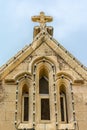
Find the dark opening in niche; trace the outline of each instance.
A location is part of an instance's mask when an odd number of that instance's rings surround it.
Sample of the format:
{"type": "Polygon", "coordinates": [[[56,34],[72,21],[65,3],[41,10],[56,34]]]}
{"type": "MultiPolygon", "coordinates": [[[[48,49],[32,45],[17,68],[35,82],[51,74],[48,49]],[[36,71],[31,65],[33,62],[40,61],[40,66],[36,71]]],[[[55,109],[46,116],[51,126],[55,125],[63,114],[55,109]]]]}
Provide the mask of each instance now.
{"type": "Polygon", "coordinates": [[[42,94],[49,94],[49,89],[48,80],[44,77],[42,77],[39,81],[39,93],[42,94]]]}
{"type": "Polygon", "coordinates": [[[50,120],[50,110],[49,103],[49,99],[41,99],[41,120],[50,120]]]}
{"type": "Polygon", "coordinates": [[[64,102],[63,97],[60,97],[60,101],[61,111],[61,121],[65,121],[64,114],[64,102]]]}
{"type": "Polygon", "coordinates": [[[61,90],[60,97],[60,102],[61,114],[61,121],[64,121],[68,123],[68,117],[67,106],[66,93],[62,91],[61,90]]]}
{"type": "Polygon", "coordinates": [[[24,97],[24,121],[28,121],[29,119],[29,98],[28,97],[24,97]]]}

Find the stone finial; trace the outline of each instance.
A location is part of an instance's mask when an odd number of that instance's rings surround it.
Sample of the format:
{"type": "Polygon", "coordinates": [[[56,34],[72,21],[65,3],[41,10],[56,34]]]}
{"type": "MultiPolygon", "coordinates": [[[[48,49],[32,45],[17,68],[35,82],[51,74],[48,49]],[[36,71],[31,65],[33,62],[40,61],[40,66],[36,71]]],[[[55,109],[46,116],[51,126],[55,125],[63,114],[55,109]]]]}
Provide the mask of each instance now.
{"type": "Polygon", "coordinates": [[[53,21],[53,18],[50,16],[45,16],[45,13],[44,12],[40,12],[40,15],[36,16],[33,16],[32,19],[33,22],[39,22],[41,27],[45,27],[46,23],[49,22],[53,21]]]}

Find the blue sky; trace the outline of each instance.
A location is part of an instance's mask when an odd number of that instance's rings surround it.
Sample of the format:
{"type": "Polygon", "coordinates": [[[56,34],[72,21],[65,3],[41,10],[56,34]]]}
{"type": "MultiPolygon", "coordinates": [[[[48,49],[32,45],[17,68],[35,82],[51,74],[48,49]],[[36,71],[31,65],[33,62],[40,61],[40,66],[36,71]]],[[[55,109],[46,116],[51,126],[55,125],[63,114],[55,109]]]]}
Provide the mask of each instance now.
{"type": "Polygon", "coordinates": [[[46,15],[54,16],[52,17],[54,18],[53,22],[46,24],[49,25],[50,25],[54,27],[54,38],[62,45],[71,53],[83,64],[86,66],[87,66],[87,0],[40,0],[31,0],[33,1],[27,0],[0,0],[0,48],[0,66],[1,66],[5,63],[20,50],[26,45],[32,43],[33,39],[33,27],[36,25],[38,25],[38,23],[33,23],[31,20],[31,16],[40,14],[39,13],[39,12],[44,11],[46,15]]]}

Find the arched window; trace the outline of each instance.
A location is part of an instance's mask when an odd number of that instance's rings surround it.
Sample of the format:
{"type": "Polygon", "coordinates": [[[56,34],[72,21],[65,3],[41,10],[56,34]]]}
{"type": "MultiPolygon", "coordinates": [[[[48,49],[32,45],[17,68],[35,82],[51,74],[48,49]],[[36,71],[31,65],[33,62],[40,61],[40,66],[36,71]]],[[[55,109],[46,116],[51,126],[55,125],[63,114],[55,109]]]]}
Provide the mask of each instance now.
{"type": "Polygon", "coordinates": [[[23,121],[28,121],[29,119],[29,94],[27,85],[25,84],[22,89],[22,98],[23,96],[22,103],[23,104],[22,107],[23,105],[22,110],[22,117],[23,121]]]}
{"type": "Polygon", "coordinates": [[[44,76],[40,78],[39,83],[39,93],[42,94],[49,94],[49,92],[48,79],[44,76]]]}
{"type": "Polygon", "coordinates": [[[60,107],[61,117],[61,121],[64,122],[68,123],[68,118],[67,105],[67,101],[66,94],[66,90],[64,85],[61,85],[60,88],[60,107]]]}
{"type": "Polygon", "coordinates": [[[39,91],[40,97],[41,111],[41,120],[50,120],[50,109],[49,96],[49,81],[47,76],[43,73],[42,73],[40,78],[39,81],[39,91]]]}

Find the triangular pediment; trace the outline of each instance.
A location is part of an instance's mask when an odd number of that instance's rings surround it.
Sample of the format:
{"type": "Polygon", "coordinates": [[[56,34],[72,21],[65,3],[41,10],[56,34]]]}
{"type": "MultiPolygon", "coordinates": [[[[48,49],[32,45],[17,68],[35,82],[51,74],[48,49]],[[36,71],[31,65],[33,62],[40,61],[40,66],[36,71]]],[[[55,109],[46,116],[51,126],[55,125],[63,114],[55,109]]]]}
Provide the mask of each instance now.
{"type": "Polygon", "coordinates": [[[37,56],[50,56],[55,55],[55,53],[52,49],[52,48],[49,47],[46,42],[43,42],[32,54],[32,56],[36,55],[37,56]]]}
{"type": "Polygon", "coordinates": [[[87,69],[79,62],[63,47],[55,40],[48,34],[46,34],[40,33],[34,40],[32,44],[29,45],[24,48],[16,55],[3,66],[0,69],[0,79],[2,80],[4,78],[13,71],[19,66],[21,66],[21,63],[25,63],[25,61],[29,60],[30,63],[31,61],[31,57],[44,56],[51,56],[49,57],[53,56],[56,57],[58,64],[59,62],[60,69],[65,68],[65,70],[70,68],[82,78],[85,80],[87,80],[87,69]]]}

